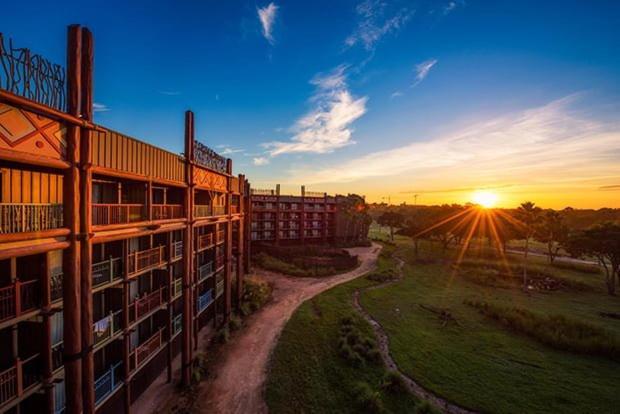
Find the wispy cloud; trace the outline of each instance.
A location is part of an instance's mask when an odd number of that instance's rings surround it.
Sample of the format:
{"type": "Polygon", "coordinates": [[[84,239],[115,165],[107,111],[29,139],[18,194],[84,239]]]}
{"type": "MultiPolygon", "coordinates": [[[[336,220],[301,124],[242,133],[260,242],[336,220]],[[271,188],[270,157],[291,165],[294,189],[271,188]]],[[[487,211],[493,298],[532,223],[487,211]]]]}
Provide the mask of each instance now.
{"type": "Polygon", "coordinates": [[[416,74],[415,83],[411,86],[415,86],[424,80],[428,75],[430,71],[437,62],[437,59],[429,59],[416,65],[414,69],[416,74]]]}
{"type": "Polygon", "coordinates": [[[446,15],[450,13],[460,6],[464,6],[466,1],[462,0],[451,0],[453,1],[449,1],[444,7],[443,10],[443,14],[446,15]]]}
{"type": "Polygon", "coordinates": [[[95,102],[94,104],[93,102],[93,111],[96,112],[107,112],[112,110],[107,106],[107,105],[95,102]]]}
{"type": "Polygon", "coordinates": [[[405,7],[395,7],[382,0],[365,0],[357,5],[356,10],[358,17],[357,25],[354,31],[345,40],[345,44],[348,48],[358,44],[363,45],[365,49],[370,51],[374,50],[376,45],[385,35],[396,32],[404,26],[415,12],[405,7]]]}
{"type": "Polygon", "coordinates": [[[218,144],[216,147],[221,150],[217,151],[222,155],[228,155],[241,152],[245,151],[242,149],[236,149],[229,146],[225,144],[218,144]]]}
{"type": "Polygon", "coordinates": [[[346,66],[341,65],[327,74],[319,74],[310,81],[317,88],[310,101],[314,108],[308,113],[296,121],[295,125],[290,129],[295,133],[289,142],[276,141],[263,144],[271,156],[275,156],[287,153],[327,153],[354,143],[352,139],[352,124],[366,113],[366,107],[367,97],[355,98],[348,88],[346,74],[346,66]]]}
{"type": "Polygon", "coordinates": [[[253,164],[256,166],[264,166],[269,164],[270,162],[270,160],[266,157],[262,157],[262,156],[260,157],[254,157],[253,160],[253,164]]]}
{"type": "Polygon", "coordinates": [[[601,186],[600,185],[599,190],[606,191],[620,191],[620,185],[604,185],[606,186],[601,186]]]}
{"type": "Polygon", "coordinates": [[[571,110],[571,104],[578,98],[574,95],[554,101],[542,106],[477,123],[453,133],[424,141],[416,141],[404,146],[373,153],[323,169],[313,168],[292,171],[292,180],[296,182],[319,183],[352,182],[377,177],[401,176],[414,177],[418,180],[430,179],[436,177],[451,177],[452,182],[470,182],[482,185],[495,182],[505,182],[534,183],[542,177],[551,184],[582,179],[605,181],[620,174],[620,165],[617,161],[617,155],[620,151],[620,123],[594,120],[581,113],[571,110]]]}
{"type": "Polygon", "coordinates": [[[158,93],[163,95],[170,96],[177,96],[181,95],[181,93],[180,91],[170,90],[159,90],[158,93]]]}
{"type": "Polygon", "coordinates": [[[392,99],[403,96],[403,92],[399,91],[396,91],[394,92],[390,95],[391,100],[392,99]]]}
{"type": "Polygon", "coordinates": [[[272,2],[266,6],[261,8],[257,8],[258,17],[260,21],[262,28],[262,33],[266,40],[271,44],[273,44],[275,40],[273,36],[273,26],[275,22],[277,13],[279,6],[278,6],[272,2]]]}

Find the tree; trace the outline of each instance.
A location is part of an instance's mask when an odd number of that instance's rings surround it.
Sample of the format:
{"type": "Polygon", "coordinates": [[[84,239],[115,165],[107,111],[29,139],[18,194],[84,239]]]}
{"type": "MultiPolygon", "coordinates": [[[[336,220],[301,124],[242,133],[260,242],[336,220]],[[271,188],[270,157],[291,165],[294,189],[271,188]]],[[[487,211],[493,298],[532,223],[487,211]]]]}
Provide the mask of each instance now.
{"type": "Polygon", "coordinates": [[[536,240],[546,244],[549,261],[552,265],[557,256],[562,244],[568,236],[569,231],[568,227],[564,224],[564,218],[562,214],[553,210],[549,210],[543,215],[542,219],[538,225],[535,236],[536,240]]]}
{"type": "Polygon", "coordinates": [[[587,255],[595,257],[605,272],[607,290],[609,295],[615,295],[616,289],[616,277],[620,285],[620,223],[605,222],[585,230],[571,234],[563,244],[564,248],[574,257],[581,257],[587,255]]]}
{"type": "Polygon", "coordinates": [[[517,219],[521,222],[523,233],[525,237],[523,272],[523,289],[527,291],[527,265],[530,241],[536,233],[536,226],[540,219],[540,215],[541,209],[532,202],[528,201],[521,204],[515,213],[517,219]]]}
{"type": "Polygon", "coordinates": [[[391,241],[394,241],[394,227],[398,227],[402,225],[404,221],[403,215],[397,212],[387,211],[378,217],[377,221],[380,225],[385,226],[390,226],[390,237],[391,241]]]}

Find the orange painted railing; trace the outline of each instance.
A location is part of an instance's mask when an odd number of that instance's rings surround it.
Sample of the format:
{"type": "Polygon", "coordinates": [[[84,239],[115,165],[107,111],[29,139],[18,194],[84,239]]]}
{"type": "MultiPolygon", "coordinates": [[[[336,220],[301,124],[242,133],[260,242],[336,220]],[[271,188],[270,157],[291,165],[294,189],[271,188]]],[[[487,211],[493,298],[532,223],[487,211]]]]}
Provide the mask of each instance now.
{"type": "Polygon", "coordinates": [[[38,304],[38,281],[34,280],[23,282],[18,280],[8,286],[0,289],[0,322],[17,317],[24,313],[37,308],[38,304]]]}
{"type": "Polygon", "coordinates": [[[194,216],[199,217],[208,217],[213,215],[213,210],[211,206],[209,205],[194,205],[194,216]]]}
{"type": "Polygon", "coordinates": [[[142,271],[158,267],[165,263],[165,245],[142,251],[138,251],[130,253],[128,259],[128,271],[129,275],[134,275],[142,271]]]}
{"type": "Polygon", "coordinates": [[[200,235],[198,238],[198,249],[200,250],[205,249],[213,245],[213,235],[212,233],[208,233],[206,234],[200,235]]]}
{"type": "Polygon", "coordinates": [[[92,225],[99,225],[125,224],[144,220],[144,205],[140,204],[92,204],[92,225]]]}
{"type": "Polygon", "coordinates": [[[41,231],[63,227],[63,204],[38,204],[16,203],[0,203],[0,234],[26,232],[41,231]]]}
{"type": "Polygon", "coordinates": [[[181,296],[182,292],[182,278],[180,278],[174,280],[171,287],[172,297],[173,298],[177,298],[181,296]]]}
{"type": "Polygon", "coordinates": [[[221,215],[225,215],[226,213],[226,207],[224,206],[213,206],[213,215],[216,216],[221,215]]]}
{"type": "Polygon", "coordinates": [[[161,306],[164,302],[164,287],[160,287],[159,289],[149,294],[135,300],[130,306],[130,315],[132,315],[131,321],[134,321],[140,318],[161,306]]]}
{"type": "Polygon", "coordinates": [[[225,241],[225,232],[222,230],[221,230],[217,232],[216,237],[216,241],[217,243],[221,243],[225,241]]]}
{"type": "Polygon", "coordinates": [[[179,241],[173,242],[172,245],[171,260],[174,260],[181,257],[183,254],[183,241],[181,240],[179,241]]]}
{"type": "Polygon", "coordinates": [[[183,206],[174,204],[175,205],[169,204],[154,204],[152,207],[152,216],[153,220],[177,219],[183,217],[183,206]]]}
{"type": "Polygon", "coordinates": [[[137,347],[130,355],[130,360],[133,366],[131,367],[134,369],[138,367],[143,363],[154,353],[159,349],[162,343],[163,332],[163,328],[159,330],[145,342],[137,347]]]}

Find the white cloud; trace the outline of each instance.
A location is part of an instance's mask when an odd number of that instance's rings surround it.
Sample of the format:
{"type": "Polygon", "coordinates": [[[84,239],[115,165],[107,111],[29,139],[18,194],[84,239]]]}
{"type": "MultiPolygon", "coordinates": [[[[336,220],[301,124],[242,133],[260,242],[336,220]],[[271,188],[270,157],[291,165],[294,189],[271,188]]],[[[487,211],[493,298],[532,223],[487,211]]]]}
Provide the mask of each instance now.
{"type": "Polygon", "coordinates": [[[220,144],[216,146],[222,150],[218,152],[221,154],[219,155],[228,155],[241,152],[245,150],[241,149],[236,149],[229,146],[225,144],[220,144]]]}
{"type": "Polygon", "coordinates": [[[263,36],[267,39],[269,43],[273,44],[275,40],[273,36],[273,27],[279,7],[272,2],[266,6],[261,8],[257,8],[257,11],[260,22],[261,23],[263,36]]]}
{"type": "Polygon", "coordinates": [[[157,92],[159,93],[167,96],[176,96],[181,95],[181,93],[180,91],[170,90],[161,90],[157,92]]]}
{"type": "Polygon", "coordinates": [[[390,99],[392,99],[403,96],[403,92],[399,91],[396,91],[392,93],[390,97],[392,98],[390,99]]]}
{"type": "Polygon", "coordinates": [[[465,1],[463,0],[451,0],[444,6],[443,10],[443,14],[446,15],[453,11],[458,7],[461,6],[465,6],[465,1]]]}
{"type": "Polygon", "coordinates": [[[357,44],[361,44],[368,50],[374,50],[376,44],[383,36],[397,31],[406,24],[414,12],[406,8],[400,8],[396,10],[392,10],[387,3],[381,0],[365,0],[356,6],[356,12],[358,16],[358,22],[355,31],[345,39],[345,45],[351,47],[357,44]]]}
{"type": "Polygon", "coordinates": [[[349,91],[346,80],[346,67],[341,65],[328,74],[315,76],[310,82],[316,86],[316,91],[310,100],[314,107],[311,111],[296,121],[295,125],[290,129],[295,133],[289,142],[276,141],[263,144],[271,156],[275,156],[287,153],[327,153],[354,143],[352,139],[352,123],[365,114],[367,97],[356,98],[349,91]]]}
{"type": "Polygon", "coordinates": [[[93,102],[93,111],[96,112],[107,112],[112,110],[107,106],[107,105],[95,102],[94,104],[93,102]]]}
{"type": "Polygon", "coordinates": [[[593,120],[571,111],[569,105],[577,99],[574,95],[538,107],[477,123],[448,135],[425,141],[417,141],[401,147],[377,152],[344,162],[330,168],[319,169],[315,166],[307,170],[293,171],[292,181],[310,184],[359,181],[371,178],[404,175],[420,180],[437,176],[450,177],[457,181],[467,178],[482,183],[486,181],[499,180],[530,182],[542,177],[551,182],[561,182],[566,179],[607,177],[620,175],[620,165],[615,158],[620,151],[620,124],[593,120]]]}
{"type": "Polygon", "coordinates": [[[414,69],[416,74],[415,83],[411,86],[415,86],[425,79],[429,73],[432,67],[437,63],[437,59],[429,59],[416,65],[414,69]]]}
{"type": "Polygon", "coordinates": [[[262,166],[267,165],[271,162],[270,161],[267,157],[254,157],[253,160],[253,164],[256,166],[262,166]]]}

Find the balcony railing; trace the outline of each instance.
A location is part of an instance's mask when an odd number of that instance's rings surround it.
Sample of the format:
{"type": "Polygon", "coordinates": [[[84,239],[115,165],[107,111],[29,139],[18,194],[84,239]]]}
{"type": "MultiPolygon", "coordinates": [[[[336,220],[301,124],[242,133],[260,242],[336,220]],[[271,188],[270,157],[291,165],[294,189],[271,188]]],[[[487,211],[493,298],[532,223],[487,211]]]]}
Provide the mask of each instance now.
{"type": "Polygon", "coordinates": [[[197,312],[199,313],[206,309],[213,301],[213,289],[210,289],[204,293],[203,294],[198,296],[197,305],[197,312]]]}
{"type": "Polygon", "coordinates": [[[20,396],[31,387],[35,385],[40,379],[38,367],[38,353],[22,361],[17,357],[13,366],[6,370],[0,373],[0,407],[6,403],[20,396]]]}
{"type": "Polygon", "coordinates": [[[38,280],[32,280],[24,282],[18,280],[6,287],[0,288],[0,322],[17,317],[24,313],[34,310],[38,307],[39,299],[38,280]]]}
{"type": "Polygon", "coordinates": [[[93,324],[93,344],[94,346],[98,345],[111,338],[117,333],[121,330],[122,326],[121,320],[122,310],[115,311],[117,312],[112,312],[107,316],[93,324]]]}
{"type": "Polygon", "coordinates": [[[224,281],[225,280],[221,279],[216,282],[216,298],[219,298],[224,292],[224,281]]]}
{"type": "Polygon", "coordinates": [[[159,289],[147,295],[147,293],[140,298],[136,299],[130,306],[130,319],[132,322],[139,319],[144,316],[150,313],[154,310],[160,307],[164,302],[164,287],[160,287],[159,289]]]}
{"type": "Polygon", "coordinates": [[[94,382],[95,396],[95,404],[98,405],[107,397],[114,392],[117,388],[123,384],[123,382],[120,376],[122,362],[114,364],[102,375],[94,382]]]}
{"type": "Polygon", "coordinates": [[[51,282],[51,298],[52,302],[62,299],[63,295],[63,273],[56,273],[52,274],[50,284],[51,282]]]}
{"type": "Polygon", "coordinates": [[[213,242],[213,234],[211,233],[206,233],[208,234],[203,234],[198,237],[198,249],[201,250],[211,247],[214,243],[213,242]]]}
{"type": "Polygon", "coordinates": [[[175,260],[183,256],[183,241],[181,240],[179,241],[173,242],[172,245],[171,260],[175,260]]]}
{"type": "Polygon", "coordinates": [[[225,231],[221,230],[216,233],[216,243],[221,243],[225,241],[225,231]]]}
{"type": "Polygon", "coordinates": [[[204,264],[198,268],[198,281],[201,282],[213,275],[213,262],[209,262],[204,264]]]}
{"type": "Polygon", "coordinates": [[[173,283],[172,284],[172,288],[171,292],[172,294],[172,298],[175,299],[181,296],[182,294],[183,283],[182,278],[178,278],[180,279],[175,279],[173,283]]]}
{"type": "Polygon", "coordinates": [[[182,330],[182,314],[178,314],[180,315],[175,316],[172,323],[172,336],[176,335],[178,333],[182,330]]]}
{"type": "Polygon", "coordinates": [[[194,205],[194,216],[197,217],[209,217],[213,215],[213,210],[211,206],[209,205],[194,205]]]}
{"type": "Polygon", "coordinates": [[[128,257],[128,272],[130,276],[135,275],[139,272],[159,267],[165,263],[165,246],[160,246],[142,251],[131,252],[128,257]]]}
{"type": "Polygon", "coordinates": [[[110,259],[92,265],[92,287],[95,288],[112,282],[116,279],[120,279],[123,275],[122,270],[122,258],[114,258],[110,257],[110,259]]]}
{"type": "Polygon", "coordinates": [[[224,206],[213,206],[213,214],[214,216],[225,215],[226,213],[226,207],[224,206]]]}
{"type": "Polygon", "coordinates": [[[138,222],[144,220],[144,205],[140,204],[92,204],[92,225],[126,224],[134,222],[138,222]]]}
{"type": "Polygon", "coordinates": [[[150,337],[147,341],[135,348],[130,355],[130,362],[132,370],[137,368],[141,365],[152,355],[159,349],[162,343],[163,335],[163,329],[159,329],[155,334],[150,337]]]}
{"type": "Polygon", "coordinates": [[[219,269],[224,265],[225,261],[225,256],[223,255],[217,255],[215,259],[215,263],[216,269],[219,269]]]}
{"type": "Polygon", "coordinates": [[[154,204],[152,207],[152,216],[153,220],[177,219],[183,217],[183,206],[175,204],[154,204]]]}
{"type": "Polygon", "coordinates": [[[231,214],[238,214],[239,212],[239,206],[237,205],[231,205],[230,208],[231,210],[231,214]]]}
{"type": "Polygon", "coordinates": [[[9,233],[32,232],[61,228],[63,225],[63,204],[28,204],[0,203],[0,233],[5,234],[9,233]]]}

